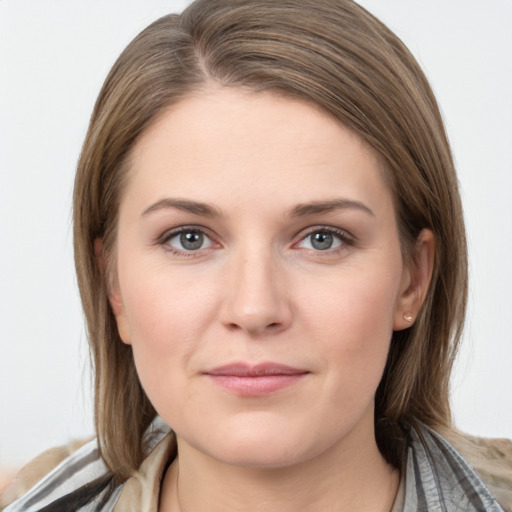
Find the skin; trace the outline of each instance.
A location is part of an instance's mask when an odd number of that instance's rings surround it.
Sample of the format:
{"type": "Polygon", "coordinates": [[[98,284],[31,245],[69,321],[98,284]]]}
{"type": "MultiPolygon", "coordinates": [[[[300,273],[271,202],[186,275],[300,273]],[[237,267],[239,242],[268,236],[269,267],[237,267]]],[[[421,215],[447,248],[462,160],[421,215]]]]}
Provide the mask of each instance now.
{"type": "Polygon", "coordinates": [[[380,456],[374,437],[374,396],[386,362],[392,331],[410,326],[403,314],[415,317],[422,303],[430,277],[434,247],[433,235],[425,229],[418,238],[418,263],[412,270],[403,264],[392,197],[382,176],[385,171],[375,153],[356,135],[310,104],[273,95],[209,86],[171,107],[141,137],[133,150],[128,181],[121,200],[116,253],[118,274],[110,298],[122,341],[132,346],[140,381],[159,414],[176,432],[179,456],[167,471],[162,488],[160,510],[326,511],[331,510],[386,511],[392,507],[400,476],[380,456]],[[303,370],[305,375],[287,387],[255,397],[225,390],[205,374],[209,369],[234,362],[253,364],[271,361],[303,370]],[[185,227],[191,237],[203,230],[199,248],[187,250],[178,229],[185,227]],[[184,200],[208,205],[213,211],[192,207],[184,200]],[[320,239],[333,245],[319,249],[312,235],[320,239]]]}

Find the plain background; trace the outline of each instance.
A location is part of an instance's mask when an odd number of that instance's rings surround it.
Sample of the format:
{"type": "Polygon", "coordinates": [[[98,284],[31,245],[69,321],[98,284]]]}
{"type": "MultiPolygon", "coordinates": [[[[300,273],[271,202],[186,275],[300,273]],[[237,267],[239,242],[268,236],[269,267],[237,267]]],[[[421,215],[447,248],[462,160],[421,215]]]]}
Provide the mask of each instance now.
{"type": "MultiPolygon", "coordinates": [[[[71,199],[74,170],[96,95],[108,71],[121,50],[144,26],[165,13],[182,10],[187,1],[129,0],[91,1],[51,0],[0,0],[0,467],[17,467],[47,447],[92,434],[91,396],[86,343],[72,260],[71,199]]],[[[453,401],[456,420],[461,429],[478,435],[512,437],[512,337],[509,326],[512,313],[512,202],[509,195],[512,188],[512,0],[364,0],[360,3],[387,23],[405,42],[422,64],[438,97],[456,158],[469,233],[471,270],[471,289],[468,322],[462,351],[454,374],[453,401]]]]}

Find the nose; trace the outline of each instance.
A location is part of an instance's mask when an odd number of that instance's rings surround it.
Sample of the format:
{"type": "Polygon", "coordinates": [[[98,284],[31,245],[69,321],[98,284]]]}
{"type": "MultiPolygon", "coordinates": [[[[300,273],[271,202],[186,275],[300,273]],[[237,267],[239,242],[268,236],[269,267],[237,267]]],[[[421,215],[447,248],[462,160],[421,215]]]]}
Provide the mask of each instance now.
{"type": "Polygon", "coordinates": [[[220,320],[229,330],[240,330],[254,336],[277,334],[287,329],[292,322],[293,312],[284,272],[267,249],[266,255],[254,252],[250,255],[239,255],[230,262],[229,278],[225,284],[225,293],[220,312],[220,320]]]}

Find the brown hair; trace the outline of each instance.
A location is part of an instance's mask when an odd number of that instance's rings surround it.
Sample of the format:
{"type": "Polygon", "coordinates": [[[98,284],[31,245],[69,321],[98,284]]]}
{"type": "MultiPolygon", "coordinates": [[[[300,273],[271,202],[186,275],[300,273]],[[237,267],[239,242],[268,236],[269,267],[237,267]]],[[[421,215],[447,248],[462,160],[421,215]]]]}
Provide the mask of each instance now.
{"type": "Polygon", "coordinates": [[[255,91],[269,91],[313,102],[358,134],[377,151],[388,170],[387,177],[394,199],[405,261],[414,262],[414,244],[422,228],[431,228],[436,238],[436,254],[432,280],[425,303],[413,327],[393,334],[388,360],[376,397],[376,434],[380,450],[389,462],[399,467],[404,446],[401,426],[421,421],[436,429],[450,428],[449,378],[464,320],[467,290],[467,264],[465,234],[454,166],[438,106],[424,74],[406,47],[390,30],[352,0],[197,0],[180,15],[165,16],[148,27],[124,50],[108,76],[97,100],[78,166],[74,195],[74,237],[76,266],[95,370],[95,420],[101,455],[118,480],[126,479],[140,464],[144,453],[143,434],[156,414],[137,377],[131,348],[121,342],[108,300],[108,274],[115,275],[113,258],[119,203],[130,154],[139,136],[166,108],[212,80],[226,87],[245,87],[255,91]],[[97,238],[102,238],[104,264],[99,264],[93,247],[97,238]]]}

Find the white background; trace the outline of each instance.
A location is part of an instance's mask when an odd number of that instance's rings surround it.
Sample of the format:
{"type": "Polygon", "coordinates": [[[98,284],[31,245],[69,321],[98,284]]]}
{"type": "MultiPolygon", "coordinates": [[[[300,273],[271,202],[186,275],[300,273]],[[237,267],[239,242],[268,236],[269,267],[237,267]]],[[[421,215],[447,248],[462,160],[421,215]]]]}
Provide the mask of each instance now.
{"type": "MultiPolygon", "coordinates": [[[[90,380],[87,363],[87,350],[72,261],[71,200],[74,169],[96,95],[108,71],[121,50],[142,28],[164,13],[181,10],[187,1],[166,0],[111,1],[0,0],[0,467],[16,467],[50,446],[92,433],[90,380]]],[[[361,4],[382,19],[406,42],[427,72],[442,107],[458,167],[470,241],[471,287],[469,318],[464,345],[456,370],[453,388],[454,413],[460,428],[479,435],[512,437],[512,337],[509,326],[512,313],[512,200],[512,0],[363,0],[361,4]]]]}

